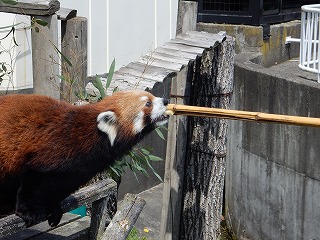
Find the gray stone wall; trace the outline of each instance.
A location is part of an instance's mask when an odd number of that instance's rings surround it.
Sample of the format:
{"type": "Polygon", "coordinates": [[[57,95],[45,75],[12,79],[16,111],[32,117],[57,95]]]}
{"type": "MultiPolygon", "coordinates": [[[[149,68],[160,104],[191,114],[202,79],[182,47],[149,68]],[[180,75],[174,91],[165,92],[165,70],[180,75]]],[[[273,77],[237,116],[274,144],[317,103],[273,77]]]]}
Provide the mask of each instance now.
{"type": "MultiPolygon", "coordinates": [[[[298,239],[319,239],[320,231],[320,128],[236,121],[230,121],[228,144],[226,183],[226,209],[233,229],[241,239],[298,239]]],[[[299,70],[297,62],[287,62],[267,68],[249,61],[255,58],[254,54],[239,54],[236,59],[233,104],[232,109],[266,112],[270,113],[320,117],[320,84],[316,83],[317,75],[299,70]]]]}

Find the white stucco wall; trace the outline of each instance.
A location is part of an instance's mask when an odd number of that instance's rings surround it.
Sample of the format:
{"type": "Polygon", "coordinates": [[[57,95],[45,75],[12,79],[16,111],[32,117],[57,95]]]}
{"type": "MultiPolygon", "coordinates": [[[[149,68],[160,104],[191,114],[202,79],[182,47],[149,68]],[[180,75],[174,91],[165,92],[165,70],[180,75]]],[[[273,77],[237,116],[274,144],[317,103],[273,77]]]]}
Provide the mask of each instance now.
{"type": "MultiPolygon", "coordinates": [[[[132,61],[136,60],[141,56],[161,45],[175,36],[178,0],[107,0],[103,1],[85,0],[60,0],[61,7],[76,9],[78,10],[78,16],[82,16],[88,18],[88,75],[98,74],[107,72],[114,57],[116,60],[116,68],[120,68],[132,61]]],[[[11,58],[14,56],[16,60],[14,66],[14,73],[10,82],[4,81],[0,86],[0,91],[9,88],[9,90],[32,87],[32,72],[30,30],[21,30],[16,33],[16,38],[19,46],[12,51],[11,58]]],[[[26,17],[12,14],[0,13],[0,27],[21,22],[29,23],[26,17]]],[[[5,49],[10,47],[11,37],[1,41],[1,46],[5,49]]],[[[11,62],[10,57],[0,53],[0,62],[11,62]]],[[[6,32],[0,30],[0,37],[5,36],[6,32]]]]}

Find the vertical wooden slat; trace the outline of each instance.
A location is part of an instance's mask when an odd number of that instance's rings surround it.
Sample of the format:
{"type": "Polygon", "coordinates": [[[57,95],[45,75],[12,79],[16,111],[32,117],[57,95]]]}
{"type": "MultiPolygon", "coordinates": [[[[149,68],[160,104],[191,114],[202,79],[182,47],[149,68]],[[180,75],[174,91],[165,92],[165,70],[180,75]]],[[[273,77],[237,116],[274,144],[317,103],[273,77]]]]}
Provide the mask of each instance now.
{"type": "Polygon", "coordinates": [[[59,70],[59,58],[58,53],[55,48],[55,46],[58,47],[58,22],[57,15],[53,15],[49,16],[34,16],[35,19],[41,19],[49,24],[46,26],[42,26],[36,23],[35,24],[35,28],[33,28],[31,36],[32,42],[33,68],[33,83],[34,93],[47,95],[57,99],[61,98],[60,97],[60,82],[58,78],[59,70]],[[38,27],[39,32],[34,31],[38,27]]]}
{"type": "MultiPolygon", "coordinates": [[[[163,204],[161,220],[161,239],[165,240],[178,239],[181,210],[181,204],[183,184],[184,162],[186,154],[186,143],[185,139],[187,134],[187,117],[183,116],[177,116],[170,118],[168,126],[167,148],[165,170],[163,196],[163,204]]],[[[186,82],[189,66],[185,66],[181,71],[177,73],[177,76],[172,79],[171,94],[172,96],[171,103],[178,104],[188,104],[186,99],[173,96],[185,96],[189,95],[186,82]]]]}

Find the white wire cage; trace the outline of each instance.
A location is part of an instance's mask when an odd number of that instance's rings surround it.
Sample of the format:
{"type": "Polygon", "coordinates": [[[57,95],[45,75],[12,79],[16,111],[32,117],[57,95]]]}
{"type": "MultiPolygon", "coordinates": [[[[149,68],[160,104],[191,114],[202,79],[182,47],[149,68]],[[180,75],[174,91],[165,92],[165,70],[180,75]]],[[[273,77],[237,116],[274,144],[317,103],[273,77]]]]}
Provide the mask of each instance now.
{"type": "Polygon", "coordinates": [[[287,36],[286,43],[295,42],[300,42],[300,48],[299,67],[304,70],[318,74],[318,81],[320,84],[320,66],[319,62],[320,56],[320,4],[312,4],[308,5],[301,6],[301,32],[300,39],[291,38],[287,36]]]}

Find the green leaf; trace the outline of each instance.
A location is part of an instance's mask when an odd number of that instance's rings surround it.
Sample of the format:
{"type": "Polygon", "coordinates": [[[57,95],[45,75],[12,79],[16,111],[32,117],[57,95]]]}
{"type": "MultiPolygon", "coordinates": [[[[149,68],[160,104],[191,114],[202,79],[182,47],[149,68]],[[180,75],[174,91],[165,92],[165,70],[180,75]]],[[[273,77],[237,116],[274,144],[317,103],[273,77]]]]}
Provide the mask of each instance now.
{"type": "Polygon", "coordinates": [[[112,78],[114,73],[115,67],[115,60],[114,58],[110,66],[107,79],[106,85],[106,89],[108,89],[110,86],[112,78]]]}
{"type": "Polygon", "coordinates": [[[56,45],[55,47],[55,43],[54,45],[50,40],[50,42],[53,46],[55,50],[59,53],[64,61],[68,63],[67,64],[71,67],[72,67],[72,63],[70,61],[57,47],[56,45]]]}
{"type": "Polygon", "coordinates": [[[110,168],[117,176],[121,177],[121,175],[119,173],[114,167],[110,166],[110,168]]]}
{"type": "Polygon", "coordinates": [[[48,24],[49,23],[45,21],[40,19],[34,19],[35,22],[42,26],[47,26],[48,24]]]}
{"type": "Polygon", "coordinates": [[[155,176],[162,182],[163,182],[162,178],[160,176],[155,170],[149,162],[150,161],[146,161],[149,167],[155,176]]]}
{"type": "Polygon", "coordinates": [[[3,3],[11,5],[15,5],[19,3],[18,2],[14,0],[1,0],[3,3]]]}
{"type": "Polygon", "coordinates": [[[149,155],[150,153],[147,149],[141,148],[142,153],[146,155],[149,155]]]}
{"type": "Polygon", "coordinates": [[[40,30],[39,27],[36,27],[34,28],[36,33],[39,33],[40,30]]]}
{"type": "Polygon", "coordinates": [[[153,155],[148,155],[149,160],[154,161],[163,161],[163,159],[157,156],[153,155]]]}
{"type": "Polygon", "coordinates": [[[166,140],[164,136],[159,127],[155,129],[156,132],[161,139],[166,140]]]}
{"type": "Polygon", "coordinates": [[[99,76],[97,74],[96,76],[93,80],[92,83],[99,91],[102,99],[106,97],[106,94],[102,84],[102,82],[99,76]]]}

